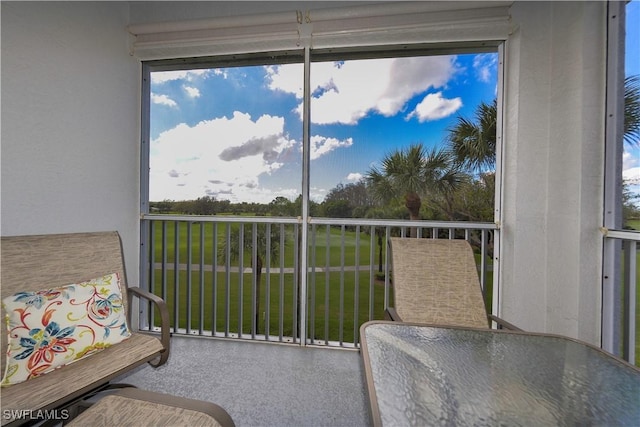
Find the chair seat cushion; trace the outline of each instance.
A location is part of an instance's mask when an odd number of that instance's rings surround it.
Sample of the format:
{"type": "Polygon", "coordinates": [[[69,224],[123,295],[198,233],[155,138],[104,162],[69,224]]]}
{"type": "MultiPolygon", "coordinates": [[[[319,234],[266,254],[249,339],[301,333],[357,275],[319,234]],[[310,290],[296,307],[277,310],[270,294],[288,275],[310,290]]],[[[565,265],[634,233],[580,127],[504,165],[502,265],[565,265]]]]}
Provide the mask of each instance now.
{"type": "MultiPolygon", "coordinates": [[[[44,409],[54,409],[88,393],[131,369],[157,357],[163,349],[160,340],[153,336],[139,333],[133,333],[130,338],[106,349],[49,373],[3,389],[2,396],[2,411],[24,411],[44,409]]],[[[11,420],[3,417],[2,425],[11,420]]]]}
{"type": "Polygon", "coordinates": [[[102,398],[90,408],[71,421],[68,426],[82,426],[103,427],[120,426],[141,427],[146,426],[153,427],[168,426],[233,427],[235,424],[225,409],[213,403],[164,394],[133,388],[127,388],[102,398]]]}

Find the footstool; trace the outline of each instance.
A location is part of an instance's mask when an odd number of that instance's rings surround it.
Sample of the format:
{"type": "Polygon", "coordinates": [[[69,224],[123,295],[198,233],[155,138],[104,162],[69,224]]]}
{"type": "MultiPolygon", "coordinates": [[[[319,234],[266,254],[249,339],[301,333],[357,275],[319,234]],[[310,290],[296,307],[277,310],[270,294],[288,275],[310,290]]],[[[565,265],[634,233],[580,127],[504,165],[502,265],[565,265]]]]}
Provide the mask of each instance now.
{"type": "Polygon", "coordinates": [[[152,392],[134,388],[127,388],[102,398],[66,425],[73,426],[111,427],[116,426],[209,426],[233,427],[234,423],[229,414],[221,407],[213,403],[152,392]]]}

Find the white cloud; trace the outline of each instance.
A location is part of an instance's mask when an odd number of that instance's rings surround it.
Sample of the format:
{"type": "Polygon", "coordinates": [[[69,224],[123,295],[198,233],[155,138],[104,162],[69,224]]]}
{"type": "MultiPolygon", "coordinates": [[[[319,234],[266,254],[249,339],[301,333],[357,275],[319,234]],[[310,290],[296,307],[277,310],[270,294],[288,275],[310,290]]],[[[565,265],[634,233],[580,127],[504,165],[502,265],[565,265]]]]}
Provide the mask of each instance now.
{"type": "MultiPolygon", "coordinates": [[[[444,87],[448,81],[458,70],[455,56],[433,56],[429,57],[393,58],[339,62],[313,63],[311,71],[311,89],[313,94],[311,103],[312,121],[318,124],[331,124],[335,123],[354,124],[371,112],[376,112],[385,116],[393,116],[402,110],[410,98],[431,88],[444,87]]],[[[298,64],[298,69],[275,66],[268,68],[268,85],[273,90],[280,90],[294,94],[301,100],[302,94],[301,72],[298,64]]],[[[297,111],[301,115],[301,104],[297,111]]]]}
{"type": "Polygon", "coordinates": [[[167,71],[155,72],[151,73],[151,84],[160,84],[175,80],[184,80],[191,81],[198,77],[207,77],[211,70],[204,69],[202,70],[185,70],[167,71]]]}
{"type": "Polygon", "coordinates": [[[640,167],[631,167],[633,168],[625,169],[623,172],[623,179],[626,180],[636,180],[640,181],[640,167]]]}
{"type": "Polygon", "coordinates": [[[626,149],[623,153],[623,170],[632,168],[640,165],[640,153],[636,150],[632,150],[636,153],[632,153],[626,149]]]}
{"type": "Polygon", "coordinates": [[[623,154],[623,167],[622,176],[624,181],[631,186],[630,190],[635,193],[639,193],[640,189],[638,186],[640,183],[640,157],[637,149],[632,149],[632,152],[629,152],[626,148],[623,154]]]}
{"type": "Polygon", "coordinates": [[[189,126],[184,123],[162,133],[151,143],[150,158],[150,200],[176,199],[191,199],[207,195],[234,201],[246,201],[269,202],[278,195],[298,194],[300,189],[286,188],[271,191],[261,186],[259,176],[277,171],[283,164],[282,158],[298,144],[284,133],[284,118],[266,115],[253,120],[250,115],[235,111],[230,118],[224,117],[203,121],[193,126],[189,126]]]}
{"type": "Polygon", "coordinates": [[[473,60],[473,66],[476,72],[477,78],[481,81],[486,83],[489,82],[492,74],[496,69],[498,55],[494,53],[477,54],[473,60]]]}
{"type": "Polygon", "coordinates": [[[310,147],[311,145],[310,159],[313,160],[317,159],[323,155],[328,153],[338,148],[343,147],[350,147],[353,143],[353,138],[348,138],[344,140],[339,140],[335,138],[330,138],[322,136],[316,135],[310,138],[310,147]]]}
{"type": "Polygon", "coordinates": [[[462,107],[462,101],[460,97],[448,99],[442,97],[442,92],[437,92],[432,94],[428,94],[406,118],[417,117],[420,122],[436,120],[450,116],[462,107]]]}
{"type": "Polygon", "coordinates": [[[225,79],[227,79],[228,75],[228,73],[226,70],[220,69],[214,69],[212,70],[214,74],[214,75],[221,76],[225,79]]]}
{"type": "Polygon", "coordinates": [[[302,99],[303,95],[303,64],[285,64],[287,65],[273,66],[269,66],[265,67],[266,73],[267,86],[272,90],[295,94],[298,99],[302,99]]]}
{"type": "Polygon", "coordinates": [[[310,190],[310,199],[315,202],[320,203],[324,200],[328,191],[325,189],[317,187],[311,187],[310,190]]]}
{"type": "Polygon", "coordinates": [[[351,173],[349,173],[346,178],[349,181],[357,182],[360,181],[363,177],[363,175],[361,173],[353,172],[351,173]]]}
{"type": "Polygon", "coordinates": [[[186,86],[187,85],[183,86],[184,89],[187,93],[189,97],[193,98],[197,98],[201,96],[199,89],[195,88],[196,87],[186,86]]]}
{"type": "Polygon", "coordinates": [[[165,105],[171,107],[177,107],[177,103],[166,95],[160,95],[152,93],[151,96],[151,101],[155,104],[165,105]]]}

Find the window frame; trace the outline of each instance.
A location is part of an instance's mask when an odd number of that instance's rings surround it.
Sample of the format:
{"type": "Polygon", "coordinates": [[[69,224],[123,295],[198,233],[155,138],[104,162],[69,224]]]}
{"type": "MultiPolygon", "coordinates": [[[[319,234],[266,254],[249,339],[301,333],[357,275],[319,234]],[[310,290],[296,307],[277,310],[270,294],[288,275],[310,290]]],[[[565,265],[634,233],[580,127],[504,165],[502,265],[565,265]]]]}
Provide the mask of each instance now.
{"type": "MultiPolygon", "coordinates": [[[[310,110],[311,98],[310,83],[311,63],[335,60],[369,59],[397,57],[492,53],[498,53],[497,111],[496,160],[494,206],[494,223],[501,223],[502,201],[502,175],[503,141],[502,134],[504,91],[504,44],[507,40],[484,40],[486,41],[429,43],[406,43],[394,45],[364,46],[312,49],[306,45],[302,49],[210,56],[204,57],[151,60],[142,62],[142,92],[140,178],[140,216],[142,223],[150,212],[149,202],[151,78],[151,72],[238,66],[287,64],[302,62],[304,78],[303,101],[302,204],[301,221],[307,225],[310,220],[310,110]]],[[[499,314],[501,286],[499,265],[500,255],[500,231],[497,227],[494,238],[494,253],[493,302],[494,312],[499,314]]],[[[149,228],[142,224],[140,229],[141,247],[140,282],[145,284],[147,259],[144,244],[149,238],[149,228]]],[[[308,227],[301,227],[301,271],[307,271],[308,255],[308,227]]],[[[300,330],[300,343],[307,345],[307,304],[301,304],[299,308],[300,330]]],[[[300,301],[307,301],[307,275],[301,274],[300,301]]],[[[141,313],[141,319],[145,319],[145,314],[141,313]]]]}

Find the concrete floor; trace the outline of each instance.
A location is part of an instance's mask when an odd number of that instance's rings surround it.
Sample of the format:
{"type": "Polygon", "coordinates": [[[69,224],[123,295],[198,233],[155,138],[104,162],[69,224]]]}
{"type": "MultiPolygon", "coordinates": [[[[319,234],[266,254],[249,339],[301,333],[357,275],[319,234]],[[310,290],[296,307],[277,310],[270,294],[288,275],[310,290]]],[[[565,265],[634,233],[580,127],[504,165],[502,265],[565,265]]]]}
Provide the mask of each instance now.
{"type": "Polygon", "coordinates": [[[147,365],[117,381],[131,384],[143,389],[216,403],[226,409],[238,427],[247,426],[366,426],[370,424],[361,357],[358,351],[253,342],[173,336],[171,344],[171,355],[166,365],[156,369],[147,365]]]}

